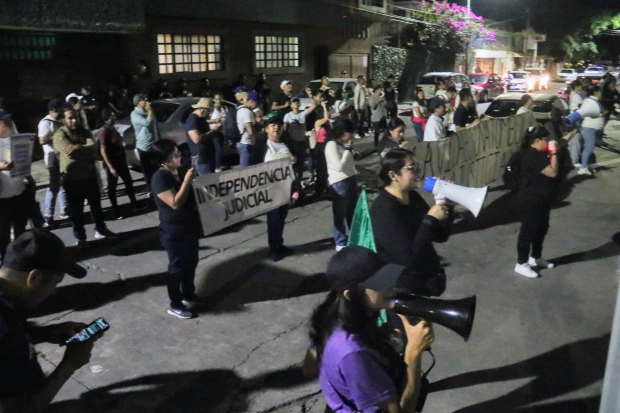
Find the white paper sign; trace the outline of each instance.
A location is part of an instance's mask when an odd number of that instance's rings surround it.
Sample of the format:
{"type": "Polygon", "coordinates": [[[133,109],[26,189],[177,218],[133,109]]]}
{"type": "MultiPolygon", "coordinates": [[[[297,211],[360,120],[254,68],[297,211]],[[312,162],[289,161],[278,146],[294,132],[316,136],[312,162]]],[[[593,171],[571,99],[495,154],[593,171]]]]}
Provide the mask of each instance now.
{"type": "Polygon", "coordinates": [[[10,170],[10,176],[13,178],[27,176],[31,174],[31,169],[34,139],[36,138],[36,134],[19,134],[10,136],[11,142],[11,160],[14,164],[14,168],[10,170]]]}
{"type": "Polygon", "coordinates": [[[208,235],[227,227],[265,213],[290,202],[291,188],[294,178],[291,158],[284,158],[248,167],[231,170],[215,174],[197,176],[193,184],[194,192],[201,218],[204,235],[208,235]]]}

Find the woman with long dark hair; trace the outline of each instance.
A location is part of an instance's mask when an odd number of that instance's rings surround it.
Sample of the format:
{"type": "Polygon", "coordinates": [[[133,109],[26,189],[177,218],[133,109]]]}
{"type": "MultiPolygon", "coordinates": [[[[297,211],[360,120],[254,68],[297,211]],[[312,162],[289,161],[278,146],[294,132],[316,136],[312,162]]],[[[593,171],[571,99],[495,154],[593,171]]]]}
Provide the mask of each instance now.
{"type": "Polygon", "coordinates": [[[413,114],[412,118],[414,130],[416,134],[417,140],[418,142],[422,142],[424,139],[424,132],[429,115],[427,103],[425,96],[424,90],[419,87],[416,91],[416,97],[412,105],[412,110],[413,114]]]}
{"type": "Polygon", "coordinates": [[[331,138],[325,147],[325,152],[332,205],[334,227],[333,232],[336,249],[338,251],[347,246],[347,225],[350,230],[359,193],[357,184],[355,162],[352,145],[356,128],[355,124],[349,119],[339,119],[334,124],[331,138]]]}
{"type": "MultiPolygon", "coordinates": [[[[518,259],[515,269],[516,273],[531,278],[536,278],[540,275],[532,268],[553,268],[554,264],[542,258],[543,242],[549,227],[551,204],[555,196],[558,185],[557,178],[559,170],[556,145],[549,145],[549,131],[543,127],[533,127],[527,131],[522,142],[519,173],[521,182],[517,195],[518,206],[521,216],[521,227],[517,245],[518,259]]],[[[577,131],[573,131],[562,138],[561,142],[571,139],[577,131]]]]}
{"type": "Polygon", "coordinates": [[[449,236],[451,225],[447,206],[442,202],[431,208],[416,190],[422,186],[424,176],[411,151],[404,149],[395,149],[384,155],[380,176],[383,188],[369,210],[378,254],[387,262],[407,266],[404,276],[399,280],[399,287],[423,295],[441,295],[445,289],[445,273],[440,263],[440,258],[434,248],[433,242],[446,242],[449,236]]]}
{"type": "Polygon", "coordinates": [[[386,153],[394,149],[407,147],[409,142],[405,140],[404,136],[405,128],[405,124],[403,120],[397,117],[395,117],[389,121],[387,130],[383,138],[379,143],[377,150],[377,153],[382,157],[384,157],[386,153]]]}
{"type": "Polygon", "coordinates": [[[107,177],[107,190],[109,199],[116,219],[123,219],[124,215],[119,208],[117,198],[116,192],[119,176],[125,184],[125,190],[130,200],[132,209],[138,209],[139,205],[136,199],[133,185],[133,181],[127,164],[125,150],[122,137],[118,132],[114,126],[117,116],[113,110],[105,107],[102,111],[100,119],[100,128],[97,134],[97,138],[107,177]]]}
{"type": "Polygon", "coordinates": [[[390,333],[385,325],[379,327],[377,322],[379,311],[393,308],[392,289],[404,270],[403,266],[387,264],[373,251],[359,246],[351,246],[339,252],[330,259],[326,273],[331,290],[323,303],[316,308],[310,320],[310,337],[314,354],[319,364],[319,382],[329,410],[341,413],[366,412],[414,412],[417,404],[421,381],[421,356],[434,340],[432,329],[424,320],[413,327],[405,317],[401,317],[407,341],[403,357],[398,355],[390,344],[390,333]]]}
{"type": "Polygon", "coordinates": [[[521,97],[518,110],[516,113],[518,115],[529,112],[534,103],[533,99],[531,95],[525,94],[521,97]]]}
{"type": "Polygon", "coordinates": [[[190,168],[182,179],[179,175],[179,169],[182,164],[180,151],[174,142],[167,139],[157,141],[153,145],[153,158],[160,165],[160,169],[153,175],[151,185],[156,205],[159,211],[160,227],[160,240],[169,257],[167,288],[171,306],[167,309],[167,313],[182,319],[194,318],[196,314],[188,308],[201,302],[195,293],[194,277],[198,262],[199,240],[201,233],[201,222],[195,199],[192,190],[192,182],[196,174],[195,168],[190,168]]]}

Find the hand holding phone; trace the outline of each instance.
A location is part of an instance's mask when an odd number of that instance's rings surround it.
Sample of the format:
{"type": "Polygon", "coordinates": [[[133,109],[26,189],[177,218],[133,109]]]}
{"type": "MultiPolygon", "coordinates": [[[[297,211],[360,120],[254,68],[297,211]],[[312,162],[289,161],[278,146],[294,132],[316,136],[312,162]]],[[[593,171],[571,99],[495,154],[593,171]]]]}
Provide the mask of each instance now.
{"type": "Polygon", "coordinates": [[[98,318],[89,325],[67,340],[65,342],[66,346],[72,343],[79,343],[84,342],[90,340],[97,335],[99,335],[110,328],[110,325],[102,318],[98,318]]]}
{"type": "Polygon", "coordinates": [[[551,154],[556,153],[556,141],[554,140],[550,140],[548,144],[548,148],[551,154]]]}

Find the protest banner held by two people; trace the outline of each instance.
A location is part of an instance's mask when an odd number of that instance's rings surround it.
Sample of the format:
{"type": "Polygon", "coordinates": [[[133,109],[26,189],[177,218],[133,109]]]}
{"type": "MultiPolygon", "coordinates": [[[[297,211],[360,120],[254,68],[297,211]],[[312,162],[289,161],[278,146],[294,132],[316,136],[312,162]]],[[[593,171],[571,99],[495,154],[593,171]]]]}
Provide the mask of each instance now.
{"type": "Polygon", "coordinates": [[[203,228],[203,235],[208,235],[235,224],[265,213],[290,202],[291,188],[294,178],[292,163],[290,158],[283,158],[248,167],[231,170],[215,174],[210,174],[197,176],[194,185],[194,191],[200,214],[203,228]]]}

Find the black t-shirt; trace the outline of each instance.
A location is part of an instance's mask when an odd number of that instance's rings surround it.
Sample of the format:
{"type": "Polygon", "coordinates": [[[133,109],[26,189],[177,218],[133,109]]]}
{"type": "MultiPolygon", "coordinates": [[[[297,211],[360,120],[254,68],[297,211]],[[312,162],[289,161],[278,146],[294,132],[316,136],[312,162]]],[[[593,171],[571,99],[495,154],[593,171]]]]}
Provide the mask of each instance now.
{"type": "Polygon", "coordinates": [[[317,107],[313,110],[313,111],[306,115],[305,122],[306,131],[310,131],[315,129],[314,128],[316,121],[323,118],[324,117],[324,113],[323,109],[321,106],[317,107]]]}
{"type": "Polygon", "coordinates": [[[395,141],[394,140],[390,138],[391,137],[387,135],[383,137],[383,138],[378,144],[377,151],[380,155],[382,158],[386,155],[385,154],[392,150],[400,147],[400,143],[395,141]]]}
{"type": "Polygon", "coordinates": [[[454,118],[453,122],[455,126],[464,127],[475,121],[475,117],[470,109],[463,106],[464,105],[460,105],[457,109],[454,114],[454,118]]]}
{"type": "Polygon", "coordinates": [[[543,152],[531,147],[524,150],[521,159],[521,168],[520,173],[524,182],[524,184],[519,194],[522,199],[532,202],[545,203],[550,203],[554,195],[555,183],[555,179],[546,176],[541,173],[546,167],[550,165],[550,160],[546,152],[543,152]]]}
{"type": "Polygon", "coordinates": [[[156,195],[167,191],[173,188],[177,193],[182,185],[181,179],[164,168],[160,168],[153,176],[151,182],[152,191],[154,196],[155,203],[159,211],[160,226],[165,229],[171,230],[196,231],[200,232],[201,224],[200,218],[193,192],[189,194],[186,201],[181,208],[175,210],[169,206],[156,195]]]}
{"type": "Polygon", "coordinates": [[[197,145],[189,136],[189,131],[196,130],[199,135],[208,132],[210,128],[206,120],[195,114],[191,113],[187,119],[185,125],[185,129],[187,133],[187,138],[188,146],[190,150],[191,156],[198,156],[198,164],[206,164],[209,160],[214,159],[215,150],[213,140],[211,139],[203,139],[197,145]]]}
{"type": "Polygon", "coordinates": [[[0,289],[0,401],[10,398],[23,395],[36,389],[43,384],[45,376],[38,362],[35,350],[26,332],[26,319],[20,315],[16,307],[0,289]]]}
{"type": "MultiPolygon", "coordinates": [[[[278,94],[274,101],[278,107],[286,104],[288,101],[290,104],[291,97],[292,96],[289,96],[284,93],[279,93],[281,94],[278,94]]],[[[277,111],[282,117],[286,114],[291,111],[290,105],[288,107],[281,109],[277,111]]]]}

